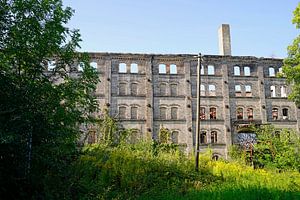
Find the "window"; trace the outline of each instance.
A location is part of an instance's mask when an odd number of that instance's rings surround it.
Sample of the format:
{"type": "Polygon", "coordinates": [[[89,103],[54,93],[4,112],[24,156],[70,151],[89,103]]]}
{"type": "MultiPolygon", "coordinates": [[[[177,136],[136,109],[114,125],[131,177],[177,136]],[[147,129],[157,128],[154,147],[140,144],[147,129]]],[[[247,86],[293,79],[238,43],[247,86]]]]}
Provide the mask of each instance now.
{"type": "Polygon", "coordinates": [[[209,92],[209,96],[216,96],[216,89],[215,85],[210,85],[208,86],[209,92]]]}
{"type": "Polygon", "coordinates": [[[200,72],[201,75],[204,75],[204,67],[205,66],[201,65],[200,72]]]}
{"type": "Polygon", "coordinates": [[[166,117],[166,113],[167,109],[164,107],[160,107],[160,119],[164,119],[168,118],[166,117]]]}
{"type": "Polygon", "coordinates": [[[211,134],[211,143],[217,143],[217,132],[216,131],[212,131],[211,134]]]}
{"type": "Polygon", "coordinates": [[[237,112],[236,113],[238,121],[239,120],[243,120],[243,108],[237,108],[237,112]]]}
{"type": "Polygon", "coordinates": [[[133,96],[137,96],[137,90],[138,84],[136,83],[131,83],[131,89],[130,87],[131,91],[131,95],[133,96]]]}
{"type": "Polygon", "coordinates": [[[216,108],[215,107],[211,107],[210,110],[210,119],[216,119],[216,108]]]}
{"type": "Polygon", "coordinates": [[[201,84],[200,87],[200,94],[201,96],[205,96],[205,86],[201,84]]]}
{"type": "Polygon", "coordinates": [[[281,86],[281,97],[287,97],[286,88],[286,86],[281,86]]]}
{"type": "Polygon", "coordinates": [[[284,73],[282,72],[282,68],[281,66],[278,70],[278,73],[284,73]]]}
{"type": "Polygon", "coordinates": [[[252,89],[250,85],[245,85],[246,98],[247,97],[251,97],[252,95],[252,89]]]}
{"type": "Polygon", "coordinates": [[[200,119],[202,119],[202,120],[206,119],[205,111],[205,107],[200,107],[200,119]]]}
{"type": "Polygon", "coordinates": [[[215,69],[213,65],[208,65],[208,75],[214,75],[215,73],[215,69]]]}
{"type": "Polygon", "coordinates": [[[159,64],[159,74],[166,74],[166,65],[164,64],[159,64]]]}
{"type": "Polygon", "coordinates": [[[248,120],[253,120],[253,108],[248,108],[247,110],[247,114],[248,120]]]}
{"type": "Polygon", "coordinates": [[[84,63],[82,62],[81,61],[78,65],[77,69],[79,70],[77,71],[83,71],[84,69],[84,63]]]}
{"type": "Polygon", "coordinates": [[[201,131],[200,136],[200,143],[202,144],[206,144],[207,142],[206,132],[205,131],[201,131]]]}
{"type": "Polygon", "coordinates": [[[171,119],[176,119],[174,120],[178,119],[178,108],[176,107],[171,107],[171,119]]]}
{"type": "Polygon", "coordinates": [[[119,108],[119,118],[121,119],[125,119],[126,117],[126,107],[122,107],[124,106],[120,107],[119,108]]]}
{"type": "Polygon", "coordinates": [[[92,144],[96,142],[96,134],[95,130],[89,130],[88,133],[88,144],[92,144]]]}
{"type": "Polygon", "coordinates": [[[274,86],[270,86],[271,97],[276,97],[276,87],[274,86]]]}
{"type": "Polygon", "coordinates": [[[170,85],[171,89],[171,96],[177,96],[177,84],[172,84],[170,85]]]}
{"type": "Polygon", "coordinates": [[[161,83],[160,86],[160,95],[162,96],[166,96],[166,84],[165,83],[161,83]]]}
{"type": "Polygon", "coordinates": [[[98,64],[97,66],[97,62],[92,62],[91,61],[90,66],[96,70],[97,70],[98,64]]]}
{"type": "Polygon", "coordinates": [[[127,71],[127,67],[125,63],[120,63],[119,66],[119,73],[126,73],[127,71]]]}
{"type": "Polygon", "coordinates": [[[241,85],[235,85],[235,96],[241,96],[241,85]]]}
{"type": "Polygon", "coordinates": [[[273,67],[269,67],[269,75],[270,77],[274,77],[275,75],[275,69],[273,67]]]}
{"type": "Polygon", "coordinates": [[[244,75],[246,76],[250,76],[251,75],[250,68],[251,67],[245,66],[244,69],[244,75]]]}
{"type": "Polygon", "coordinates": [[[131,107],[131,119],[137,119],[138,117],[138,108],[136,107],[131,107]]]}
{"type": "Polygon", "coordinates": [[[238,66],[234,66],[234,75],[236,76],[240,76],[240,67],[238,66]]]}
{"type": "Polygon", "coordinates": [[[170,67],[170,74],[177,74],[177,66],[175,64],[171,64],[170,67]]]}
{"type": "Polygon", "coordinates": [[[172,143],[177,144],[178,144],[178,140],[179,132],[177,131],[172,131],[171,135],[171,139],[172,143]]]}
{"type": "Polygon", "coordinates": [[[288,109],[287,108],[283,108],[282,111],[283,118],[284,120],[288,119],[288,109]]]}
{"type": "Polygon", "coordinates": [[[56,66],[56,62],[54,61],[48,61],[48,71],[54,70],[54,69],[56,66]]]}
{"type": "Polygon", "coordinates": [[[126,83],[119,83],[119,95],[126,95],[126,83]]]}
{"type": "Polygon", "coordinates": [[[130,73],[138,73],[138,64],[134,63],[132,63],[130,67],[130,73]]]}
{"type": "Polygon", "coordinates": [[[278,120],[278,108],[273,108],[272,111],[272,119],[274,120],[278,120]]]}

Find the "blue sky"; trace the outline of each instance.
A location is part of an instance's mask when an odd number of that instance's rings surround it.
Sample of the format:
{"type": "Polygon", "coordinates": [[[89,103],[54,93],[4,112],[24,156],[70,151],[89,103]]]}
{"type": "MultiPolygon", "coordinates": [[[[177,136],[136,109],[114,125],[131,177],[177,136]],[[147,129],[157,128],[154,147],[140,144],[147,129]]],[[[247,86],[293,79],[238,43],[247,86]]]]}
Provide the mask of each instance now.
{"type": "Polygon", "coordinates": [[[287,55],[286,48],[299,33],[299,32],[291,22],[293,14],[292,13],[300,0],[63,0],[64,4],[75,9],[75,13],[68,26],[79,29],[83,40],[80,51],[99,52],[144,53],[189,53],[196,54],[200,52],[203,54],[219,54],[218,47],[218,34],[217,30],[222,23],[226,23],[230,24],[231,32],[232,54],[237,56],[244,55],[263,57],[277,57],[281,58],[287,55]]]}

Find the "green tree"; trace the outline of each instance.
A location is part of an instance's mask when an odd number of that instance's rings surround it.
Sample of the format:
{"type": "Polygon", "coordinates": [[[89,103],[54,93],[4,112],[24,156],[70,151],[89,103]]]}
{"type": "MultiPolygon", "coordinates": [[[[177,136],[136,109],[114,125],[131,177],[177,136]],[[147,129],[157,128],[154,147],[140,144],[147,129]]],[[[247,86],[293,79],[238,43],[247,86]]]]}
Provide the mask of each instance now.
{"type": "Polygon", "coordinates": [[[92,119],[92,113],[96,111],[98,106],[93,96],[98,80],[97,72],[89,64],[89,57],[85,54],[76,52],[80,41],[80,35],[78,30],[71,30],[65,26],[73,13],[72,8],[62,6],[62,0],[0,0],[0,7],[0,145],[0,194],[1,198],[17,199],[40,198],[61,199],[59,190],[55,191],[58,187],[62,192],[69,187],[63,183],[68,177],[66,168],[71,161],[75,159],[78,149],[76,144],[81,134],[80,128],[82,124],[90,123],[92,119]],[[55,69],[46,72],[49,61],[55,61],[55,69]],[[79,74],[74,72],[76,67],[80,62],[84,70],[79,74]]]}
{"type": "MultiPolygon", "coordinates": [[[[300,35],[298,35],[290,46],[288,46],[288,57],[284,60],[284,64],[283,71],[288,83],[292,84],[292,91],[288,98],[292,99],[299,107],[300,105],[300,35]]],[[[292,21],[294,25],[295,24],[297,29],[300,29],[300,2],[294,11],[294,17],[292,21]]]]}

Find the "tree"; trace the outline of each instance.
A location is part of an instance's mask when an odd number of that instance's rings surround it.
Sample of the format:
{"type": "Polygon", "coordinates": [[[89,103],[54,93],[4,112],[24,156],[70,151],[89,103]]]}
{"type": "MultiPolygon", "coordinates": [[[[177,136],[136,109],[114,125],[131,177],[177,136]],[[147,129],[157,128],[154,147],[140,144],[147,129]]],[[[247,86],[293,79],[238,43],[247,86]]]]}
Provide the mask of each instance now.
{"type": "MultiPolygon", "coordinates": [[[[285,60],[284,58],[284,63],[283,72],[287,79],[287,82],[292,84],[292,91],[288,98],[292,99],[299,107],[300,105],[300,35],[298,35],[290,46],[288,46],[288,56],[285,60]]],[[[294,11],[294,17],[292,21],[294,25],[295,24],[297,29],[300,29],[300,2],[294,11]]]]}
{"type": "Polygon", "coordinates": [[[1,0],[0,5],[0,130],[0,194],[1,198],[17,199],[22,198],[51,198],[60,199],[59,192],[50,192],[56,187],[62,190],[67,187],[63,182],[67,177],[66,167],[76,156],[78,149],[76,144],[81,134],[80,128],[82,124],[91,123],[92,115],[96,110],[98,106],[93,96],[98,80],[97,72],[89,64],[89,57],[85,54],[76,52],[80,41],[80,35],[78,30],[70,30],[66,26],[74,11],[68,7],[64,8],[61,0],[1,0]],[[55,61],[55,69],[47,71],[49,61],[55,61]],[[80,63],[84,71],[77,73],[76,68],[80,63]],[[54,180],[51,185],[50,180],[54,180]]]}

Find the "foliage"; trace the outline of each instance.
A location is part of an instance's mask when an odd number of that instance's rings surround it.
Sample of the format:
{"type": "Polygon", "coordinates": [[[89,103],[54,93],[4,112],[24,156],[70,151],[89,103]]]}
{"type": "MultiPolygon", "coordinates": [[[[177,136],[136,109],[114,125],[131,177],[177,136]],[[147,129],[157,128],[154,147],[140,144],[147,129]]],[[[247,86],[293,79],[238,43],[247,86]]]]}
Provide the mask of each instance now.
{"type": "MultiPolygon", "coordinates": [[[[286,76],[288,83],[292,83],[292,91],[288,98],[292,99],[299,107],[300,103],[300,35],[298,35],[290,46],[288,46],[288,57],[284,60],[284,64],[283,71],[285,76],[286,76]]],[[[294,11],[294,17],[292,21],[296,26],[297,29],[300,29],[300,2],[294,11]]]]}
{"type": "MultiPolygon", "coordinates": [[[[80,134],[80,124],[90,122],[91,114],[96,110],[97,105],[92,94],[98,81],[98,76],[94,69],[89,65],[89,58],[84,54],[76,53],[75,49],[79,47],[80,37],[78,30],[71,30],[64,26],[71,17],[73,12],[69,7],[64,8],[61,0],[2,0],[0,5],[0,131],[0,197],[14,199],[45,198],[47,191],[66,188],[64,181],[69,175],[66,167],[74,160],[77,154],[76,143],[80,134]],[[74,67],[79,63],[84,64],[84,69],[79,77],[74,72],[74,67]],[[56,67],[51,71],[46,72],[48,61],[55,61],[56,67]],[[49,184],[51,179],[56,184],[49,184]]],[[[59,199],[58,195],[51,198],[59,199]]]]}

